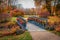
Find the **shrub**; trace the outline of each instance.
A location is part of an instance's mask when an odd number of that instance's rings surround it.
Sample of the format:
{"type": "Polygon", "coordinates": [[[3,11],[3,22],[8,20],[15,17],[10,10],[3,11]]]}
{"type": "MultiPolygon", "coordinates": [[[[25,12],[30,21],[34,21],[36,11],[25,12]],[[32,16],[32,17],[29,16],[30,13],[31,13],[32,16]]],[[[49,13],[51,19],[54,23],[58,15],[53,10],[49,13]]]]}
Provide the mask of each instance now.
{"type": "Polygon", "coordinates": [[[2,14],[4,13],[0,14],[0,23],[2,23],[10,21],[11,16],[8,14],[2,14]]]}
{"type": "Polygon", "coordinates": [[[15,9],[11,11],[10,14],[15,17],[20,16],[24,16],[24,11],[20,11],[20,10],[15,9]]]}

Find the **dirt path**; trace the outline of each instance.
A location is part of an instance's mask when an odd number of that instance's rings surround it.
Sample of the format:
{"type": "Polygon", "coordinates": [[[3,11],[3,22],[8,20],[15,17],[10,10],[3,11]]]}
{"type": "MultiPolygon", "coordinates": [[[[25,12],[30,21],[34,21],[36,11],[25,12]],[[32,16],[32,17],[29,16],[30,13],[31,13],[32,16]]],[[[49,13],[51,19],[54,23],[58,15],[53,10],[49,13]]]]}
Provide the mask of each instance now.
{"type": "Polygon", "coordinates": [[[33,39],[34,40],[60,40],[60,37],[52,33],[40,28],[39,27],[34,25],[35,24],[27,23],[27,28],[31,35],[33,39]]]}

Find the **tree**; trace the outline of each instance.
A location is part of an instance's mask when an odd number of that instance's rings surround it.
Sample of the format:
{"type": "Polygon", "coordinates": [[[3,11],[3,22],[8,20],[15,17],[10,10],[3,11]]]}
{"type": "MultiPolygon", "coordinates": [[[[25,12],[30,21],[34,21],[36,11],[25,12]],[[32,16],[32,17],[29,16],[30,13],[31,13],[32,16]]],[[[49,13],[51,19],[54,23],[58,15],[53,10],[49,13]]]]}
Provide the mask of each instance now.
{"type": "Polygon", "coordinates": [[[7,9],[4,9],[8,6],[4,5],[4,3],[6,1],[1,0],[3,1],[0,0],[0,23],[3,22],[9,21],[10,17],[10,15],[6,12],[4,11],[7,9]],[[1,4],[2,2],[3,4],[1,4]],[[3,5],[3,6],[2,7],[2,5],[3,5]],[[5,13],[4,14],[4,12],[5,12],[5,13]]]}
{"type": "Polygon", "coordinates": [[[56,15],[60,17],[60,4],[57,4],[56,7],[56,15]]]}
{"type": "Polygon", "coordinates": [[[51,14],[51,0],[46,0],[46,7],[51,14]]]}
{"type": "Polygon", "coordinates": [[[40,17],[44,17],[47,18],[50,14],[46,8],[43,8],[40,13],[39,12],[40,17]]]}
{"type": "Polygon", "coordinates": [[[4,1],[0,0],[0,4],[4,1]]]}
{"type": "Polygon", "coordinates": [[[57,4],[56,7],[56,11],[60,10],[60,4],[57,4]]]}
{"type": "Polygon", "coordinates": [[[0,12],[1,14],[2,10],[1,3],[4,1],[0,0],[0,12]]]}
{"type": "Polygon", "coordinates": [[[13,9],[15,10],[11,10],[10,13],[11,15],[16,17],[17,16],[24,16],[24,11],[23,10],[13,9]]]}

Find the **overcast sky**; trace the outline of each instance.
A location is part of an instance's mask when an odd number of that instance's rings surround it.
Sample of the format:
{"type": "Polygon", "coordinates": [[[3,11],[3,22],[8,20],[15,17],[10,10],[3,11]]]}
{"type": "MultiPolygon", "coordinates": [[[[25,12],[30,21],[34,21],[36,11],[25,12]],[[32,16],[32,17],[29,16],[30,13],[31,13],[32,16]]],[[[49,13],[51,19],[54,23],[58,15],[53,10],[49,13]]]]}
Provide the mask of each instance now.
{"type": "Polygon", "coordinates": [[[18,0],[18,4],[23,4],[21,5],[25,8],[31,8],[35,7],[34,2],[33,0],[18,0]]]}

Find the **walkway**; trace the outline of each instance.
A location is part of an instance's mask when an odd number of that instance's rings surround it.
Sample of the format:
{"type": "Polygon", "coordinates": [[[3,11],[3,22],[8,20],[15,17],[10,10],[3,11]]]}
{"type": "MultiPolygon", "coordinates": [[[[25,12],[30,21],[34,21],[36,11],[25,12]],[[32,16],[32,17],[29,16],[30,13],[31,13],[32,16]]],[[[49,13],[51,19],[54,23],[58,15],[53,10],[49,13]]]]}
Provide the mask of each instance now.
{"type": "Polygon", "coordinates": [[[56,35],[45,30],[40,28],[37,26],[35,26],[35,25],[28,22],[27,24],[27,28],[31,35],[33,39],[34,40],[60,40],[60,37],[56,35]]]}

